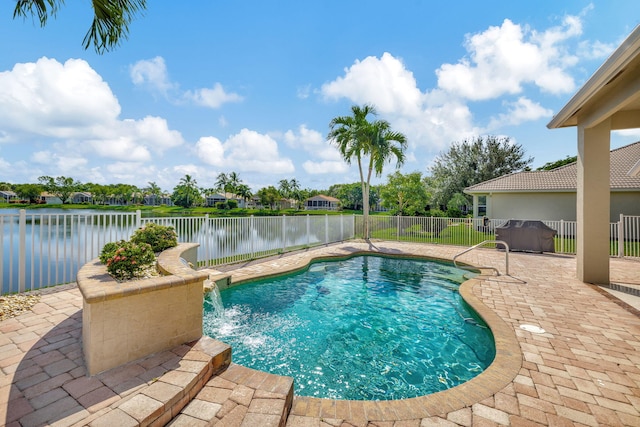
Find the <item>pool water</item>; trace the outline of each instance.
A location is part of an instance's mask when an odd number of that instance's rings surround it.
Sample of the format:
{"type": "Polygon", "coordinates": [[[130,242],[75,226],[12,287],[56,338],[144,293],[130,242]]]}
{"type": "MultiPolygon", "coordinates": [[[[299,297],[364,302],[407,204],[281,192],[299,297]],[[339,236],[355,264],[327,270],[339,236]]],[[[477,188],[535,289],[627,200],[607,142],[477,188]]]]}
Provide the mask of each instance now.
{"type": "Polygon", "coordinates": [[[371,256],[359,256],[346,260],[315,263],[305,272],[241,285],[224,290],[220,294],[224,309],[215,309],[215,296],[209,294],[205,300],[204,314],[205,334],[231,345],[234,363],[275,374],[294,377],[296,395],[327,398],[361,400],[384,400],[408,398],[434,393],[460,384],[478,375],[491,363],[496,353],[492,333],[464,302],[457,291],[465,271],[441,262],[371,256]]]}

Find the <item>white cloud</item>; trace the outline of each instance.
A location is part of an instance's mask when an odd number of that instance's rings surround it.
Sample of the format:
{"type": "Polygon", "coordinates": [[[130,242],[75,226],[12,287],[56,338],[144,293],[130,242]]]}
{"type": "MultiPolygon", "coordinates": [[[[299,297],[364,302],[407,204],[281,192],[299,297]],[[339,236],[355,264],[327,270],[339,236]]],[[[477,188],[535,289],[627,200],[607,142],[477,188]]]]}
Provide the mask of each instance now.
{"type": "MultiPolygon", "coordinates": [[[[409,150],[415,150],[417,145],[431,149],[441,149],[451,142],[478,135],[503,125],[515,125],[551,116],[551,111],[524,94],[525,90],[535,89],[553,94],[569,93],[575,89],[575,82],[569,71],[578,62],[579,57],[569,52],[569,47],[577,45],[575,41],[583,32],[581,16],[565,16],[559,25],[540,31],[516,24],[507,19],[499,26],[493,26],[475,35],[467,35],[465,44],[468,55],[454,64],[444,64],[436,70],[438,87],[423,91],[419,88],[413,74],[400,59],[386,52],[380,58],[372,56],[359,60],[345,70],[344,75],[322,85],[320,92],[326,100],[348,99],[357,104],[371,103],[376,106],[381,117],[389,121],[393,128],[404,133],[409,141],[409,150]],[[483,125],[475,124],[469,101],[490,100],[514,94],[520,95],[517,101],[504,101],[505,112],[493,117],[483,125]]],[[[607,48],[596,43],[591,46],[594,55],[607,48]]]]}
{"type": "Polygon", "coordinates": [[[308,84],[307,85],[301,86],[297,88],[297,97],[300,99],[307,99],[309,96],[311,92],[311,86],[312,85],[308,84]]]}
{"type": "Polygon", "coordinates": [[[544,118],[548,118],[553,115],[553,111],[543,107],[539,104],[525,97],[520,97],[516,102],[504,102],[508,109],[507,113],[501,114],[497,117],[492,119],[488,127],[490,130],[498,128],[505,125],[510,125],[514,126],[529,121],[535,121],[544,118]]]}
{"type": "Polygon", "coordinates": [[[315,175],[316,174],[344,174],[349,170],[349,166],[345,162],[341,161],[312,161],[308,160],[303,163],[303,168],[307,173],[315,175]]]}
{"type": "Polygon", "coordinates": [[[45,164],[49,164],[53,155],[50,151],[37,151],[39,152],[34,152],[31,157],[31,160],[36,163],[45,164]]]}
{"type": "Polygon", "coordinates": [[[436,71],[439,87],[448,92],[472,100],[482,100],[496,98],[505,94],[517,94],[523,92],[523,84],[534,84],[544,91],[555,94],[572,92],[576,85],[571,75],[566,71],[567,67],[576,63],[577,58],[562,48],[562,43],[569,38],[580,35],[582,31],[581,22],[578,17],[569,16],[564,19],[562,26],[551,28],[541,33],[536,32],[505,19],[500,27],[491,27],[484,32],[467,37],[465,45],[470,57],[461,59],[457,64],[444,64],[436,71]]]}
{"type": "Polygon", "coordinates": [[[219,167],[225,165],[224,152],[225,151],[221,141],[214,137],[211,136],[207,137],[203,137],[198,140],[195,147],[196,152],[199,158],[205,163],[214,166],[219,167]]]}
{"type": "Polygon", "coordinates": [[[152,92],[160,94],[176,103],[187,101],[200,106],[216,109],[229,102],[240,102],[244,98],[238,94],[231,92],[227,92],[219,82],[214,83],[213,88],[198,88],[180,93],[180,85],[170,81],[164,58],[158,56],[149,60],[141,60],[130,66],[130,76],[133,83],[138,86],[145,87],[152,92]]]}
{"type": "Polygon", "coordinates": [[[393,128],[404,133],[412,144],[438,149],[450,142],[473,134],[476,130],[472,123],[472,116],[468,107],[455,98],[440,90],[435,90],[428,93],[421,92],[413,75],[400,60],[385,52],[381,58],[369,57],[362,61],[356,61],[354,65],[345,70],[345,75],[323,85],[321,91],[326,99],[346,98],[358,104],[370,103],[376,106],[379,113],[392,124],[393,128]]]}
{"type": "Polygon", "coordinates": [[[132,135],[138,144],[142,144],[160,152],[166,149],[181,145],[184,141],[180,132],[169,129],[167,121],[164,118],[148,116],[141,120],[134,120],[128,119],[121,122],[123,128],[121,133],[132,135]]]}
{"type": "Polygon", "coordinates": [[[224,103],[233,102],[239,102],[243,100],[241,96],[235,93],[227,93],[220,83],[215,83],[213,89],[206,88],[198,89],[194,91],[189,91],[185,92],[184,97],[185,99],[193,101],[197,105],[216,109],[221,107],[224,103]]]}
{"type": "Polygon", "coordinates": [[[150,161],[153,154],[160,154],[166,149],[184,144],[181,133],[169,129],[166,119],[148,116],[141,120],[119,119],[120,105],[108,86],[86,61],[71,59],[62,64],[54,59],[42,58],[34,63],[16,64],[12,70],[0,73],[0,127],[4,129],[7,142],[19,141],[24,144],[33,140],[42,141],[43,135],[51,146],[51,150],[41,150],[36,159],[46,153],[49,159],[60,160],[49,164],[56,164],[60,174],[70,166],[84,164],[91,155],[119,160],[150,161]],[[70,157],[68,152],[74,152],[78,157],[70,157]]]}
{"type": "Polygon", "coordinates": [[[138,144],[129,136],[124,135],[122,136],[117,136],[110,139],[106,138],[98,140],[91,140],[87,141],[93,149],[95,153],[101,157],[118,160],[129,161],[150,161],[152,156],[148,148],[138,144]]]}
{"type": "Polygon", "coordinates": [[[229,137],[224,143],[214,137],[204,137],[199,139],[195,147],[195,151],[200,160],[209,165],[242,172],[254,172],[271,174],[290,173],[296,171],[290,158],[281,158],[278,149],[278,144],[272,137],[245,128],[238,133],[229,137]]]}
{"type": "Polygon", "coordinates": [[[581,41],[578,46],[578,53],[580,57],[587,59],[596,60],[605,58],[609,56],[614,50],[619,43],[603,43],[599,41],[589,42],[591,41],[581,41]]]}
{"type": "Polygon", "coordinates": [[[635,139],[640,138],[640,128],[635,128],[633,129],[627,129],[614,131],[616,134],[624,137],[635,138],[635,139]]]}
{"type": "Polygon", "coordinates": [[[169,92],[175,88],[174,84],[170,82],[164,58],[158,56],[149,60],[141,60],[130,66],[130,76],[134,84],[140,86],[145,86],[166,96],[169,92]]]}
{"type": "Polygon", "coordinates": [[[379,58],[371,56],[361,61],[357,61],[349,68],[345,69],[345,75],[323,85],[321,91],[325,98],[334,100],[344,97],[348,98],[360,104],[367,103],[373,103],[380,113],[390,113],[404,115],[414,115],[419,111],[422,96],[412,72],[406,69],[401,60],[386,52],[379,58]]]}
{"type": "Polygon", "coordinates": [[[348,171],[349,167],[343,160],[337,148],[328,142],[320,132],[307,128],[306,125],[300,125],[297,131],[289,130],[284,134],[284,139],[288,146],[306,151],[311,159],[304,162],[303,167],[306,172],[310,174],[344,173],[348,171]]]}
{"type": "Polygon", "coordinates": [[[18,63],[9,71],[0,72],[0,127],[5,133],[4,140],[9,142],[17,140],[20,134],[30,134],[58,138],[72,138],[84,135],[96,124],[107,124],[120,114],[120,105],[107,84],[84,60],[70,59],[63,64],[55,60],[43,57],[34,63],[18,63]]]}

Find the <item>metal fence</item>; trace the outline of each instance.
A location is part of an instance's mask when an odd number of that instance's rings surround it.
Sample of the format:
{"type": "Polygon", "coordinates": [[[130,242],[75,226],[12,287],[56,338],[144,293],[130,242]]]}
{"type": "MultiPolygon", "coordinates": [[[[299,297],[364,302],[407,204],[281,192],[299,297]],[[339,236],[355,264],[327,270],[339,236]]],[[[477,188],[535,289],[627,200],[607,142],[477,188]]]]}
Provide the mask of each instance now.
{"type": "MultiPolygon", "coordinates": [[[[175,227],[180,242],[199,242],[198,264],[202,267],[243,261],[302,248],[342,241],[363,236],[363,217],[350,215],[254,217],[227,218],[203,216],[142,218],[140,211],[133,213],[30,213],[23,210],[14,214],[0,214],[0,262],[1,294],[26,291],[74,281],[78,270],[85,263],[97,257],[105,243],[129,238],[136,229],[150,222],[175,227]]],[[[370,216],[370,234],[372,238],[380,239],[468,246],[495,239],[495,228],[507,221],[501,219],[461,218],[370,216]]],[[[610,225],[611,244],[609,253],[613,256],[640,257],[640,216],[621,216],[620,220],[610,225]]],[[[575,221],[543,221],[557,232],[554,249],[559,253],[575,254],[577,229],[575,221]]]]}
{"type": "Polygon", "coordinates": [[[198,253],[198,266],[210,266],[252,259],[302,248],[331,243],[350,239],[355,236],[353,215],[297,216],[225,218],[204,216],[142,218],[140,211],[132,213],[28,213],[21,209],[19,213],[0,214],[0,295],[9,293],[22,292],[74,281],[81,266],[98,256],[103,246],[109,242],[129,239],[136,229],[150,222],[175,227],[179,242],[200,242],[198,253]]]}
{"type": "MultiPolygon", "coordinates": [[[[507,219],[491,219],[486,222],[483,218],[452,218],[430,217],[374,216],[370,216],[370,237],[378,239],[469,246],[475,245],[486,240],[495,240],[495,228],[505,223],[507,219]]],[[[610,223],[610,255],[622,257],[640,257],[640,216],[627,216],[621,215],[618,222],[610,223]]],[[[554,242],[556,253],[575,254],[576,250],[577,222],[573,221],[556,220],[545,220],[545,224],[557,232],[554,242]]],[[[356,236],[363,237],[363,217],[359,215],[356,219],[356,236]]]]}

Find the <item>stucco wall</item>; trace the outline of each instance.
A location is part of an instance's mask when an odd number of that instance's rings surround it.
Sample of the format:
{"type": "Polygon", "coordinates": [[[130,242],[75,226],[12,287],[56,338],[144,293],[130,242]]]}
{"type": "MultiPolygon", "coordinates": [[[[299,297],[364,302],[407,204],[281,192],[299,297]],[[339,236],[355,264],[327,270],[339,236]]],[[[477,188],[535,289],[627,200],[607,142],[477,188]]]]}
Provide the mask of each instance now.
{"type": "Polygon", "coordinates": [[[611,221],[614,222],[619,220],[620,213],[627,215],[640,215],[640,192],[615,192],[611,194],[611,221]]]}
{"type": "Polygon", "coordinates": [[[495,193],[487,196],[487,214],[488,218],[510,219],[553,220],[576,220],[576,193],[510,193],[506,194],[500,193],[495,193]]]}
{"type": "MultiPolygon", "coordinates": [[[[565,220],[576,221],[576,193],[495,193],[487,196],[487,214],[488,218],[511,219],[565,220]]],[[[610,221],[617,222],[620,214],[631,215],[640,215],[640,192],[611,192],[611,200],[610,221]]]]}

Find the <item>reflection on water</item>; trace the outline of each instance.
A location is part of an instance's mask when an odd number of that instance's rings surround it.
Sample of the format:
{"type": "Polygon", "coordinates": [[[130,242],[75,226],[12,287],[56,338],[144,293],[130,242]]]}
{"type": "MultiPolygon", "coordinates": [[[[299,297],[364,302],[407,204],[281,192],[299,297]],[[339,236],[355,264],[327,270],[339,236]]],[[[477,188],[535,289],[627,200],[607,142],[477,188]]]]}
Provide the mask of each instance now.
{"type": "Polygon", "coordinates": [[[341,216],[261,217],[225,218],[201,216],[138,217],[136,212],[50,209],[46,208],[26,212],[23,238],[19,234],[19,209],[0,209],[0,276],[2,280],[2,293],[19,291],[20,276],[24,276],[25,289],[34,289],[74,281],[78,270],[82,265],[98,256],[101,249],[106,243],[129,238],[138,226],[150,222],[175,227],[179,242],[195,242],[200,244],[198,251],[199,263],[215,259],[217,264],[241,259],[237,257],[251,258],[296,247],[344,239],[345,232],[353,229],[353,217],[343,220],[341,216]],[[20,270],[20,239],[24,238],[24,272],[20,270]],[[349,223],[346,227],[342,221],[349,223]]]}

